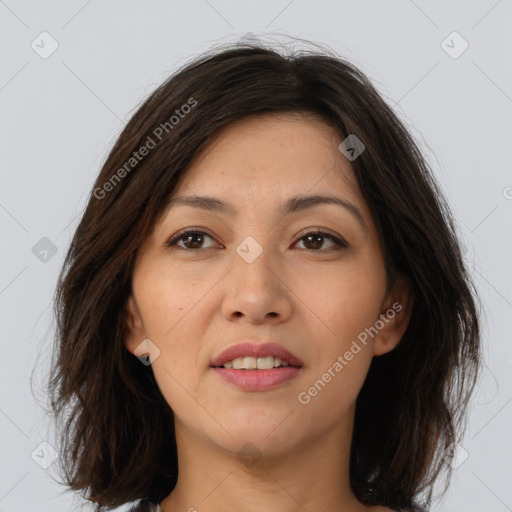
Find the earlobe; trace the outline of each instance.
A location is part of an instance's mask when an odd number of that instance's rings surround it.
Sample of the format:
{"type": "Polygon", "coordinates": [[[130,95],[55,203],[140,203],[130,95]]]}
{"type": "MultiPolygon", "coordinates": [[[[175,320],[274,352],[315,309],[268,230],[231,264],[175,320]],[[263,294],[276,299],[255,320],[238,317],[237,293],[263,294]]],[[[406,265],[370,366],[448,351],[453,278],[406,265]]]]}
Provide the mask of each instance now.
{"type": "Polygon", "coordinates": [[[139,309],[132,294],[129,295],[125,306],[124,315],[124,319],[126,330],[125,340],[124,344],[129,351],[133,354],[141,340],[145,338],[142,321],[139,309]]]}
{"type": "Polygon", "coordinates": [[[405,332],[410,320],[412,310],[413,300],[408,282],[404,276],[400,275],[397,278],[383,305],[379,318],[376,322],[377,334],[374,338],[373,352],[374,356],[379,356],[389,352],[396,348],[405,332]]]}

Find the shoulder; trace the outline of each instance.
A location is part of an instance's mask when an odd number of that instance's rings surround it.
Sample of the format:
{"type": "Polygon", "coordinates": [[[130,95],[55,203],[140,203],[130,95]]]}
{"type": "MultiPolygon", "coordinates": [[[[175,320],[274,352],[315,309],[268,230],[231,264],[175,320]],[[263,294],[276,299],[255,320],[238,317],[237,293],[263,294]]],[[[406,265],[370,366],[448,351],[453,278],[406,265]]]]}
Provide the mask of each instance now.
{"type": "Polygon", "coordinates": [[[161,510],[158,504],[153,503],[147,499],[142,499],[129,510],[129,512],[161,512],[161,510]]]}
{"type": "MultiPolygon", "coordinates": [[[[384,506],[379,506],[374,506],[370,508],[369,507],[369,512],[403,512],[403,509],[394,509],[384,506]]],[[[429,512],[428,510],[421,508],[414,508],[415,511],[420,512],[429,512]]]]}
{"type": "Polygon", "coordinates": [[[383,506],[377,505],[379,506],[374,506],[369,509],[369,512],[401,512],[401,511],[384,506],[383,506]]]}

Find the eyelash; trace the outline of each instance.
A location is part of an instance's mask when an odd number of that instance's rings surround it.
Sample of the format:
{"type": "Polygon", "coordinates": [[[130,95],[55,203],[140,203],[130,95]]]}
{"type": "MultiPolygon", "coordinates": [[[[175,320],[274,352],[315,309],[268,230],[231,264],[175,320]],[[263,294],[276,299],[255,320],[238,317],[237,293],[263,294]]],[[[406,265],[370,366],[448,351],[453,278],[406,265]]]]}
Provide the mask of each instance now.
{"type": "MultiPolygon", "coordinates": [[[[334,242],[337,247],[332,247],[323,251],[332,250],[340,250],[348,248],[348,244],[343,240],[333,235],[324,231],[319,230],[315,230],[306,233],[297,240],[300,241],[309,236],[314,235],[329,239],[334,242]]],[[[179,233],[175,235],[172,239],[168,241],[166,245],[170,247],[175,246],[177,242],[189,235],[205,235],[213,239],[208,233],[198,230],[187,230],[179,233]]],[[[192,249],[180,246],[180,248],[189,251],[197,251],[202,250],[201,248],[197,249],[192,249]]],[[[322,250],[310,249],[310,251],[315,252],[322,252],[322,250]]]]}

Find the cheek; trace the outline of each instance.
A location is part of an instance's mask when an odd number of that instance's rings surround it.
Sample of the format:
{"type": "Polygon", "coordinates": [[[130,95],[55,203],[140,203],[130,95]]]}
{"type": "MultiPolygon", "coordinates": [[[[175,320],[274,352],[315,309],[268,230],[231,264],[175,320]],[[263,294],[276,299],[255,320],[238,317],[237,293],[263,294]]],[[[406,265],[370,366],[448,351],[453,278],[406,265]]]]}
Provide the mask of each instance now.
{"type": "Polygon", "coordinates": [[[137,297],[148,336],[151,335],[162,342],[174,336],[184,325],[189,323],[189,316],[194,314],[194,310],[198,305],[199,300],[204,293],[201,279],[184,277],[183,274],[162,266],[152,269],[152,272],[141,276],[137,283],[137,297]]]}
{"type": "Polygon", "coordinates": [[[371,347],[362,345],[352,352],[349,345],[346,350],[342,349],[336,350],[318,366],[318,370],[310,372],[296,398],[299,415],[305,423],[309,422],[313,432],[319,433],[344,421],[344,418],[350,418],[350,411],[355,407],[355,403],[367,375],[372,358],[372,352],[371,347]],[[318,418],[322,418],[322,423],[318,425],[318,418]],[[347,351],[350,355],[350,360],[346,357],[347,351]]]}
{"type": "Polygon", "coordinates": [[[380,307],[385,293],[385,270],[378,260],[373,262],[368,261],[366,264],[356,265],[338,279],[337,285],[331,285],[332,300],[324,302],[324,309],[330,313],[330,327],[333,332],[323,338],[323,345],[320,351],[320,371],[310,391],[310,395],[318,394],[311,401],[333,420],[354,403],[367,375],[373,356],[373,340],[367,331],[379,318],[380,307]]]}
{"type": "Polygon", "coordinates": [[[143,320],[146,337],[155,343],[160,352],[158,357],[152,364],[154,375],[165,397],[175,394],[180,387],[179,383],[188,388],[191,376],[197,369],[199,348],[197,344],[201,338],[198,334],[200,330],[200,326],[196,317],[201,314],[201,310],[197,295],[198,288],[194,282],[188,282],[185,288],[179,280],[167,275],[163,270],[150,275],[146,275],[138,281],[137,298],[143,320]]]}
{"type": "Polygon", "coordinates": [[[316,274],[310,273],[305,277],[295,282],[294,291],[306,306],[303,310],[309,319],[308,323],[316,329],[318,342],[324,344],[321,353],[331,358],[334,354],[344,350],[366,328],[373,325],[379,317],[380,307],[385,291],[385,274],[379,271],[377,263],[373,266],[354,260],[353,264],[325,270],[316,274]]]}

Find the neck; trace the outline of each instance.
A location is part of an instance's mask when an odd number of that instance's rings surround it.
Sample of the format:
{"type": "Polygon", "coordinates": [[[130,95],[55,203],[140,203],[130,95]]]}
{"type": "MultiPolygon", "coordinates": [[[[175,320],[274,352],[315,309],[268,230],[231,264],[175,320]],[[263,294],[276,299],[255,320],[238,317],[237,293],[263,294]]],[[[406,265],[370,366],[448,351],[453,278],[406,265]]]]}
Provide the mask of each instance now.
{"type": "Polygon", "coordinates": [[[354,413],[353,409],[344,422],[312,439],[304,439],[300,445],[278,452],[277,446],[262,455],[255,449],[246,449],[247,456],[239,456],[190,431],[179,419],[175,419],[175,426],[178,455],[179,476],[176,487],[162,503],[163,512],[186,511],[214,512],[220,510],[224,512],[255,512],[263,510],[267,512],[295,512],[299,511],[318,512],[340,511],[353,512],[369,511],[356,498],[349,485],[349,462],[354,413]]]}

